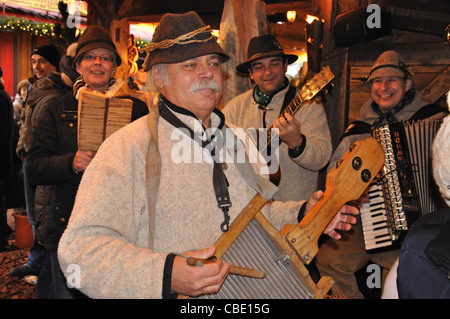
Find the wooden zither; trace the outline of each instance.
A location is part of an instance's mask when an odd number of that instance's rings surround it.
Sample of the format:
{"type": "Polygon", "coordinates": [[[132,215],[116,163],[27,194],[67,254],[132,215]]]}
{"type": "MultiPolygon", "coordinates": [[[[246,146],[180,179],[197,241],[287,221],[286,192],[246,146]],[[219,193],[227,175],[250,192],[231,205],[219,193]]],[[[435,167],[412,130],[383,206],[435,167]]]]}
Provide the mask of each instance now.
{"type": "Polygon", "coordinates": [[[256,194],[231,225],[229,231],[223,234],[216,242],[216,256],[236,266],[265,273],[264,278],[239,275],[230,273],[218,293],[200,296],[200,298],[235,299],[314,299],[324,298],[334,282],[330,277],[323,277],[316,283],[311,277],[305,265],[310,263],[318,251],[318,239],[342,206],[348,201],[358,199],[384,164],[384,153],[377,139],[370,137],[352,145],[327,176],[325,192],[323,196],[309,211],[299,224],[287,225],[280,232],[276,230],[260,211],[267,202],[260,194],[256,194]]]}
{"type": "Polygon", "coordinates": [[[123,98],[109,97],[105,94],[94,92],[89,90],[85,90],[80,93],[78,105],[78,148],[81,150],[97,151],[104,140],[116,131],[131,122],[131,117],[133,104],[132,100],[123,98]]]}

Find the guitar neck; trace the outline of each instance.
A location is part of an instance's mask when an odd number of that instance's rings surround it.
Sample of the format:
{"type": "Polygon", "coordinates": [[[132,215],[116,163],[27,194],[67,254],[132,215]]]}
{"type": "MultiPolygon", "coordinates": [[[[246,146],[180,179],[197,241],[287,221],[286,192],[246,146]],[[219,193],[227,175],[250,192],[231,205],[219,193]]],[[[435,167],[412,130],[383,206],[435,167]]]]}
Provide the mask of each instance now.
{"type": "MultiPolygon", "coordinates": [[[[314,78],[309,81],[303,86],[301,90],[288,105],[281,113],[279,117],[284,116],[287,114],[294,116],[297,111],[304,105],[304,102],[312,100],[319,92],[323,89],[333,80],[334,76],[331,72],[328,66],[320,72],[314,76],[314,78]]],[[[267,130],[267,143],[270,144],[271,138],[271,131],[273,127],[273,123],[267,130]]]]}

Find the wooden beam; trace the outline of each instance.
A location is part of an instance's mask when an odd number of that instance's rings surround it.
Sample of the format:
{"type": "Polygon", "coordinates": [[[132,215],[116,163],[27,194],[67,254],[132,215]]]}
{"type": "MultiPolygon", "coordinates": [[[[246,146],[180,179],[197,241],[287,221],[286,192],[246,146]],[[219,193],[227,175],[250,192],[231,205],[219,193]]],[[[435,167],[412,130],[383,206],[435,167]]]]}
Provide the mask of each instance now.
{"type": "Polygon", "coordinates": [[[135,5],[135,1],[131,0],[124,0],[123,2],[117,10],[116,16],[119,17],[126,17],[128,12],[132,12],[131,11],[135,5]]]}
{"type": "Polygon", "coordinates": [[[425,99],[433,103],[440,99],[442,96],[450,90],[450,66],[449,66],[442,72],[421,91],[422,94],[425,99]]]}

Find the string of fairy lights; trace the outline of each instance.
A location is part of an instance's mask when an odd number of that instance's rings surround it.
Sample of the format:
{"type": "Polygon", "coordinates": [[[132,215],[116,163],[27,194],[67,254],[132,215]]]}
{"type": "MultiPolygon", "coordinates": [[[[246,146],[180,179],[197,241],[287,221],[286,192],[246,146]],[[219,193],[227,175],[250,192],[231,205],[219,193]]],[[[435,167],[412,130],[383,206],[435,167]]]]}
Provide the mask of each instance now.
{"type": "Polygon", "coordinates": [[[22,31],[26,31],[32,35],[39,36],[43,36],[56,37],[54,30],[55,25],[51,23],[41,23],[33,21],[28,20],[24,18],[8,17],[0,17],[0,31],[15,32],[22,31]]]}
{"type": "MultiPolygon", "coordinates": [[[[63,35],[55,33],[55,24],[51,23],[39,22],[29,20],[24,18],[10,17],[4,17],[0,16],[0,32],[16,32],[23,31],[27,32],[31,35],[38,36],[45,36],[53,38],[58,37],[63,37],[63,35]]],[[[135,40],[137,49],[139,50],[149,45],[151,41],[136,38],[135,40]]]]}

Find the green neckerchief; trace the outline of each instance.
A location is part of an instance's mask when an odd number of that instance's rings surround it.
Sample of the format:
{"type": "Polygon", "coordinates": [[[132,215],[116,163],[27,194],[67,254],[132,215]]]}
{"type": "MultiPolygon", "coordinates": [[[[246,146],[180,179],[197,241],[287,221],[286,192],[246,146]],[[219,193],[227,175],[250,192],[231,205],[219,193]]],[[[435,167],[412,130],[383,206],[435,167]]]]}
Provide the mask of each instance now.
{"type": "Polygon", "coordinates": [[[286,88],[289,84],[289,80],[285,76],[283,86],[271,94],[267,94],[261,91],[257,84],[254,88],[253,91],[253,98],[260,108],[265,109],[270,103],[274,95],[286,88]]]}

